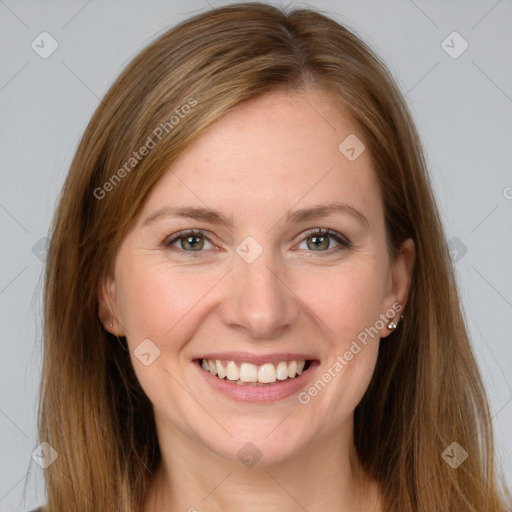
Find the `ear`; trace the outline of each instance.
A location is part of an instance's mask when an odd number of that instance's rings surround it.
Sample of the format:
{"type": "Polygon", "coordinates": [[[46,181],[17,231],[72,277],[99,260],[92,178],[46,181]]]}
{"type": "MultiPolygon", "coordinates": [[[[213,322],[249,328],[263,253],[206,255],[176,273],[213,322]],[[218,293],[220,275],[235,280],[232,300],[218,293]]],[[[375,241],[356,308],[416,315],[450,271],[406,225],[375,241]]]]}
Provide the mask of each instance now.
{"type": "Polygon", "coordinates": [[[121,325],[117,312],[116,291],[115,283],[112,277],[108,277],[101,285],[97,293],[97,297],[99,306],[98,315],[102,323],[105,330],[117,336],[124,336],[124,332],[121,325]]]}
{"type": "MultiPolygon", "coordinates": [[[[388,293],[384,302],[384,309],[383,313],[389,320],[393,320],[397,324],[404,309],[407,302],[416,260],[416,251],[414,242],[411,238],[407,238],[402,244],[397,254],[391,263],[388,287],[388,293]]],[[[386,324],[383,330],[384,332],[382,337],[385,337],[391,333],[393,329],[388,329],[386,324]]]]}

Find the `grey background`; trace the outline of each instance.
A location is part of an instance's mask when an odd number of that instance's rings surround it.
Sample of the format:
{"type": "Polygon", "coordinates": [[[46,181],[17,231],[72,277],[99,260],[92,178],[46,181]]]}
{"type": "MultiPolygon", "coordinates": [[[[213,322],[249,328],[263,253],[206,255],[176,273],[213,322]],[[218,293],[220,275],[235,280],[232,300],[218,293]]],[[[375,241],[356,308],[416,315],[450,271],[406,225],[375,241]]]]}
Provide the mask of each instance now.
{"type": "MultiPolygon", "coordinates": [[[[0,285],[1,326],[0,421],[0,512],[29,509],[46,501],[42,490],[42,470],[30,457],[38,443],[35,436],[38,386],[41,356],[41,275],[43,267],[44,243],[56,199],[81,134],[107,88],[131,58],[159,33],[192,14],[224,3],[211,0],[167,1],[28,1],[0,0],[0,73],[1,157],[0,222],[2,239],[0,285]],[[58,49],[46,59],[41,58],[30,45],[45,30],[58,42],[58,49]],[[28,488],[25,500],[22,495],[26,484],[28,488]]],[[[424,143],[442,215],[455,260],[464,307],[477,358],[488,389],[496,436],[498,456],[508,483],[512,485],[512,313],[512,151],[512,0],[422,1],[334,1],[311,1],[309,5],[326,11],[353,29],[379,53],[396,77],[411,108],[424,143]],[[457,59],[450,57],[440,45],[454,31],[458,31],[470,46],[457,59]]],[[[447,39],[452,53],[462,48],[460,41],[447,39]]],[[[289,2],[293,6],[308,4],[289,2]]]]}

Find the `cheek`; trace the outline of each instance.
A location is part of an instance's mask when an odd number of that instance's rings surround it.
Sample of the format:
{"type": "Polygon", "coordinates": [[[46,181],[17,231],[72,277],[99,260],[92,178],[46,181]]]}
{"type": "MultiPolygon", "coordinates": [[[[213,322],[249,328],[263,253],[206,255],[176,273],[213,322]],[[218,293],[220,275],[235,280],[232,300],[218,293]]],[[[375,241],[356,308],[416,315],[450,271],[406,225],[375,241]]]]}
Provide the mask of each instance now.
{"type": "Polygon", "coordinates": [[[346,266],[330,272],[323,277],[313,276],[308,277],[302,288],[301,296],[310,298],[305,301],[311,309],[323,322],[327,337],[337,349],[342,350],[365,329],[375,325],[382,311],[385,280],[385,268],[374,265],[358,265],[358,268],[346,266]]]}
{"type": "MultiPolygon", "coordinates": [[[[179,409],[183,400],[181,387],[176,385],[173,376],[179,367],[181,350],[194,335],[195,330],[200,322],[203,300],[219,278],[203,271],[202,275],[186,269],[181,272],[171,268],[164,262],[153,263],[147,258],[134,258],[129,262],[125,262],[116,274],[116,287],[118,308],[125,330],[133,367],[138,380],[145,393],[158,410],[170,408],[179,409]],[[137,347],[147,338],[158,347],[159,354],[148,367],[137,358],[137,347]]],[[[148,349],[153,357],[152,346],[148,349]]]]}
{"type": "Polygon", "coordinates": [[[322,320],[321,324],[324,328],[325,340],[329,342],[330,348],[327,360],[323,362],[321,371],[317,379],[302,398],[302,403],[311,402],[314,406],[318,418],[330,418],[334,420],[328,424],[318,424],[319,430],[329,429],[332,425],[341,423],[351,414],[362,398],[371,380],[377,359],[380,337],[382,306],[386,273],[384,266],[359,264],[349,269],[345,268],[330,272],[328,279],[310,279],[308,288],[312,290],[308,303],[313,313],[322,320]]]}
{"type": "Polygon", "coordinates": [[[188,271],[171,271],[165,263],[152,264],[142,260],[125,267],[118,274],[118,300],[119,312],[129,339],[132,343],[139,339],[151,338],[158,344],[164,340],[173,338],[172,334],[173,330],[181,332],[188,318],[200,304],[201,300],[205,297],[215,282],[211,275],[206,273],[201,274],[188,271]]]}

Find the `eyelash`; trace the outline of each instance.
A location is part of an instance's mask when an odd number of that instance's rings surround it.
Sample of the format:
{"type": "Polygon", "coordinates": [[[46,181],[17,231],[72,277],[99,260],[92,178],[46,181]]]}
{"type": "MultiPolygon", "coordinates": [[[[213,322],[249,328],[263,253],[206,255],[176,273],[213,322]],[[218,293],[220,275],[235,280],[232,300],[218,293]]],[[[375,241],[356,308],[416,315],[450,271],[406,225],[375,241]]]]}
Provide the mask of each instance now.
{"type": "MultiPolygon", "coordinates": [[[[321,253],[329,255],[336,251],[347,249],[352,247],[352,242],[346,237],[340,233],[328,229],[314,228],[315,229],[308,230],[301,239],[299,243],[301,243],[313,236],[329,236],[341,245],[323,251],[307,251],[314,253],[321,253]]],[[[196,258],[202,256],[205,250],[195,251],[187,251],[181,248],[173,247],[172,244],[181,239],[190,236],[205,238],[208,242],[213,243],[206,235],[204,231],[200,230],[190,229],[172,235],[163,241],[163,247],[170,249],[176,249],[188,257],[196,258]]]]}

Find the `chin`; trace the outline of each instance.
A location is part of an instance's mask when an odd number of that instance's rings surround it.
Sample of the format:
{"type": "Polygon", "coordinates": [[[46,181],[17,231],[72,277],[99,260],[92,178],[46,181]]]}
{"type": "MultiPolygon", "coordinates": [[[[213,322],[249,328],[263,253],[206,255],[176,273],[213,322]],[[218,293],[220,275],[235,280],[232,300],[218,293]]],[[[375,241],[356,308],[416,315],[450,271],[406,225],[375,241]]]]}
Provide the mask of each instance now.
{"type": "Polygon", "coordinates": [[[261,466],[270,466],[283,462],[300,454],[304,447],[304,441],[305,433],[295,426],[291,436],[289,424],[286,429],[277,427],[284,417],[277,421],[267,421],[261,422],[256,431],[253,423],[249,429],[247,425],[239,425],[237,429],[232,425],[228,429],[233,437],[226,435],[214,440],[211,436],[203,440],[207,448],[226,460],[251,467],[255,465],[261,466]]]}

